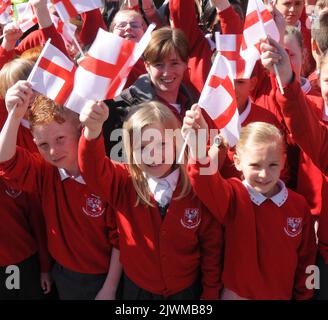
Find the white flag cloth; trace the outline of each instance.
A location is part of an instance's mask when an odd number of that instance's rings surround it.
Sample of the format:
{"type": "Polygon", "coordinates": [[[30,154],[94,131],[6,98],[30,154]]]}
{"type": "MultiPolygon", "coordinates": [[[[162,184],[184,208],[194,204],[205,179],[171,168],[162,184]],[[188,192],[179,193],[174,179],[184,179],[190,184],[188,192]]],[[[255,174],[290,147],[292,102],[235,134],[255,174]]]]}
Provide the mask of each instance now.
{"type": "Polygon", "coordinates": [[[199,100],[199,104],[209,115],[213,120],[220,131],[231,147],[234,146],[239,139],[240,125],[239,120],[239,116],[236,102],[233,79],[232,73],[228,60],[222,55],[217,53],[199,100]]]}
{"type": "Polygon", "coordinates": [[[55,15],[52,15],[51,13],[51,18],[57,31],[62,37],[66,45],[67,45],[71,46],[73,43],[73,35],[74,35],[77,28],[78,27],[68,21],[66,22],[64,22],[55,15]]]}
{"type": "Polygon", "coordinates": [[[244,50],[248,47],[253,45],[259,48],[260,39],[262,39],[269,35],[275,40],[279,42],[280,38],[279,31],[275,23],[271,14],[261,0],[249,0],[245,19],[243,35],[244,37],[244,42],[242,46],[242,50],[244,50]]]}
{"type": "Polygon", "coordinates": [[[91,10],[103,7],[103,4],[101,0],[51,0],[51,1],[55,8],[58,14],[62,21],[66,21],[70,19],[70,18],[74,18],[76,15],[84,12],[91,11],[91,10]]]}
{"type": "Polygon", "coordinates": [[[151,33],[156,25],[150,25],[141,39],[138,43],[119,37],[102,29],[98,30],[97,36],[85,57],[80,62],[75,74],[74,91],[78,96],[94,100],[100,100],[111,99],[120,94],[126,82],[129,73],[134,65],[139,59],[151,39],[151,33]]]}
{"type": "Polygon", "coordinates": [[[16,21],[18,25],[22,32],[25,32],[31,28],[38,23],[38,20],[34,12],[34,10],[32,6],[29,2],[25,2],[25,3],[16,4],[15,6],[17,15],[17,19],[16,21]]]}
{"type": "Polygon", "coordinates": [[[13,11],[12,7],[11,2],[10,0],[0,0],[0,24],[2,24],[4,25],[12,21],[12,17],[13,11]]]}
{"type": "Polygon", "coordinates": [[[239,34],[223,34],[223,35],[218,32],[217,31],[215,35],[216,41],[216,47],[217,51],[227,59],[231,67],[232,74],[234,79],[249,79],[251,76],[256,62],[259,58],[259,53],[257,49],[253,46],[248,47],[246,50],[241,53],[240,51],[243,40],[243,35],[239,34]]]}

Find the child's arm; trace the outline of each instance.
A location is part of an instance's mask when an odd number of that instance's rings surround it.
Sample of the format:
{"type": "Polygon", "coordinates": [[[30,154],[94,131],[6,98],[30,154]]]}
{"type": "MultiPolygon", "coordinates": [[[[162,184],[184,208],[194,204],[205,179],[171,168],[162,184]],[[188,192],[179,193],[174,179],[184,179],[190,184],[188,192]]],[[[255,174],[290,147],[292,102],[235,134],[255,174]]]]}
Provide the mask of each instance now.
{"type": "Polygon", "coordinates": [[[216,144],[213,145],[208,152],[208,156],[199,153],[197,139],[195,139],[198,129],[206,130],[207,126],[206,122],[203,117],[199,105],[193,105],[191,110],[187,111],[183,122],[182,133],[183,137],[189,140],[188,146],[189,146],[191,156],[189,160],[188,169],[189,177],[195,193],[220,223],[223,223],[229,211],[229,209],[233,196],[233,191],[229,182],[223,179],[220,174],[218,168],[220,149],[221,145],[216,146],[216,144]],[[186,137],[190,131],[189,138],[186,137]]]}
{"type": "Polygon", "coordinates": [[[143,11],[148,22],[149,23],[155,23],[157,27],[158,28],[159,28],[165,25],[164,24],[154,4],[153,0],[142,0],[142,11],[143,11]]]}
{"type": "Polygon", "coordinates": [[[294,140],[319,168],[324,174],[328,173],[328,128],[319,122],[313,109],[308,106],[299,84],[293,76],[288,56],[284,49],[274,40],[270,39],[270,44],[262,43],[261,48],[262,52],[261,59],[264,66],[272,70],[272,62],[275,62],[279,71],[283,83],[285,86],[283,96],[278,89],[276,92],[276,100],[282,111],[286,125],[294,140]]]}
{"type": "Polygon", "coordinates": [[[122,266],[119,260],[120,258],[120,252],[117,248],[112,248],[112,254],[111,254],[109,270],[105,281],[102,288],[98,293],[95,299],[96,300],[115,300],[116,296],[116,291],[121,277],[122,271],[122,266]]]}
{"type": "Polygon", "coordinates": [[[293,299],[302,300],[311,299],[313,294],[313,290],[311,287],[312,283],[309,279],[311,278],[311,273],[308,273],[313,269],[307,270],[308,267],[315,265],[316,258],[317,254],[317,249],[315,237],[314,226],[313,219],[311,215],[310,210],[305,202],[306,210],[303,220],[302,237],[302,241],[298,250],[298,261],[297,268],[295,274],[295,280],[293,294],[293,299]]]}
{"type": "Polygon", "coordinates": [[[8,89],[5,100],[7,109],[9,113],[6,121],[1,131],[0,136],[0,163],[7,161],[13,158],[16,152],[17,135],[21,120],[24,116],[26,112],[30,102],[30,98],[32,97],[32,92],[31,85],[26,81],[18,81],[15,85],[8,89]]]}

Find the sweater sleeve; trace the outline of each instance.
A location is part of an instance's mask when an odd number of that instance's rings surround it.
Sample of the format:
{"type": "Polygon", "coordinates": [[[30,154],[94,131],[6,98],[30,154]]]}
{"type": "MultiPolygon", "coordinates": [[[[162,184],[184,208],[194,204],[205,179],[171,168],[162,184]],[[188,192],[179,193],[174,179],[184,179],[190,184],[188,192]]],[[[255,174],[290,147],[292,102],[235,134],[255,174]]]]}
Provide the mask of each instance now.
{"type": "Polygon", "coordinates": [[[224,10],[220,11],[218,14],[220,22],[222,33],[223,34],[242,34],[243,32],[243,22],[240,17],[234,10],[231,5],[229,7],[224,10]]]}
{"type": "Polygon", "coordinates": [[[79,37],[80,43],[81,41],[82,46],[86,46],[92,44],[92,43],[96,37],[99,28],[101,28],[105,30],[107,30],[107,28],[103,18],[99,9],[96,9],[89,11],[81,14],[81,15],[83,22],[81,30],[79,37]]]}
{"type": "MultiPolygon", "coordinates": [[[[219,223],[224,224],[227,218],[233,195],[233,191],[232,187],[227,180],[223,179],[215,166],[210,169],[208,165],[209,161],[207,157],[207,164],[200,164],[199,162],[193,163],[188,163],[188,174],[194,191],[197,196],[210,211],[213,216],[217,219],[219,223]],[[220,196],[218,196],[218,190],[220,190],[220,196]]],[[[212,162],[209,166],[213,166],[212,162]]]]}
{"type": "Polygon", "coordinates": [[[218,300],[220,295],[220,291],[222,288],[222,282],[221,277],[223,266],[223,243],[224,245],[223,227],[218,223],[217,223],[204,206],[203,209],[202,219],[199,238],[200,238],[201,255],[201,261],[202,281],[203,291],[201,297],[204,300],[218,300]]]}
{"type": "MultiPolygon", "coordinates": [[[[129,176],[128,171],[124,165],[117,163],[106,157],[105,152],[104,140],[102,135],[98,138],[90,141],[86,140],[83,133],[82,133],[79,144],[78,159],[80,170],[83,177],[90,190],[108,202],[114,210],[119,209],[126,201],[127,184],[129,180],[129,176]]],[[[127,195],[131,198],[133,194],[127,195]]]]}
{"type": "Polygon", "coordinates": [[[293,293],[293,298],[298,300],[302,300],[311,299],[313,295],[313,290],[306,286],[308,280],[306,279],[311,275],[307,271],[307,267],[310,266],[315,265],[317,250],[315,237],[313,220],[311,216],[310,210],[304,200],[304,206],[305,210],[303,226],[302,233],[302,240],[299,248],[298,249],[298,261],[297,268],[295,274],[295,281],[293,293]]]}
{"type": "Polygon", "coordinates": [[[0,47],[0,68],[1,70],[3,66],[14,58],[14,50],[8,51],[1,46],[0,47]]]}
{"type": "Polygon", "coordinates": [[[283,96],[277,89],[276,94],[277,101],[282,110],[286,125],[294,140],[326,176],[328,173],[328,128],[319,122],[313,108],[308,107],[306,100],[301,90],[299,83],[295,80],[285,88],[285,93],[283,96]]]}

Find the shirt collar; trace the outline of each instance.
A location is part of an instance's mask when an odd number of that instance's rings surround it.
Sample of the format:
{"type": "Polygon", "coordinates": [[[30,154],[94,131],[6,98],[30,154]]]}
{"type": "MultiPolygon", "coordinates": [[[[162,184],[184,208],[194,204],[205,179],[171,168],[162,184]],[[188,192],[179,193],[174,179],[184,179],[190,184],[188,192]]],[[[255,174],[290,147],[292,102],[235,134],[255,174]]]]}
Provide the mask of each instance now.
{"type": "Polygon", "coordinates": [[[302,88],[303,93],[305,94],[309,93],[310,89],[311,91],[311,86],[310,81],[306,78],[302,77],[301,79],[301,83],[303,82],[303,84],[301,84],[301,90],[302,88]]]}
{"type": "Polygon", "coordinates": [[[246,120],[249,115],[251,111],[251,103],[250,99],[248,99],[246,108],[239,116],[240,124],[241,124],[246,120]]]}
{"type": "Polygon", "coordinates": [[[164,178],[156,178],[148,176],[146,176],[146,177],[150,191],[151,191],[154,195],[157,184],[162,180],[166,180],[169,184],[172,190],[174,191],[176,188],[179,177],[180,169],[179,171],[179,168],[175,170],[174,171],[164,178]]]}
{"type": "Polygon", "coordinates": [[[296,23],[295,27],[299,30],[297,31],[301,31],[301,22],[299,19],[296,23]]]}
{"type": "Polygon", "coordinates": [[[272,197],[268,198],[262,194],[258,192],[252,187],[250,186],[246,180],[242,182],[247,189],[249,193],[252,202],[257,205],[259,206],[268,199],[270,199],[276,206],[280,207],[285,203],[288,198],[288,190],[282,180],[279,180],[278,183],[281,190],[277,194],[272,197]]]}
{"type": "Polygon", "coordinates": [[[24,127],[28,129],[30,129],[30,126],[29,121],[23,118],[23,120],[22,118],[20,124],[24,127]]]}
{"type": "Polygon", "coordinates": [[[58,168],[59,173],[61,178],[61,181],[63,181],[69,178],[72,179],[81,184],[86,184],[82,176],[80,175],[76,177],[70,176],[64,168],[58,168]]]}

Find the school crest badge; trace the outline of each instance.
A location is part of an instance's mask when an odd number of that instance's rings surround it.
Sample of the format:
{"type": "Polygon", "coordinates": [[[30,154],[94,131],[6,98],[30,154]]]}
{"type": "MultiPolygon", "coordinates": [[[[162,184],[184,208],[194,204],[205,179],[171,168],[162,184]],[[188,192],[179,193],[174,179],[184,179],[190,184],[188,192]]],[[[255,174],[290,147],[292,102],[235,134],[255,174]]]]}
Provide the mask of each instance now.
{"type": "Polygon", "coordinates": [[[284,230],[287,235],[291,237],[295,237],[301,233],[302,229],[302,218],[300,217],[288,217],[287,220],[287,226],[284,227],[284,230]]]}
{"type": "Polygon", "coordinates": [[[87,215],[93,217],[97,217],[101,216],[104,212],[105,210],[104,205],[100,197],[99,197],[92,194],[87,196],[86,201],[85,207],[82,207],[83,212],[87,215]]]}
{"type": "Polygon", "coordinates": [[[189,208],[185,210],[183,218],[180,220],[183,227],[190,229],[196,228],[200,223],[201,221],[200,213],[198,208],[189,208]]]}
{"type": "Polygon", "coordinates": [[[8,186],[7,185],[7,189],[5,191],[6,194],[13,199],[15,199],[21,195],[22,193],[22,191],[16,190],[8,186]]]}

